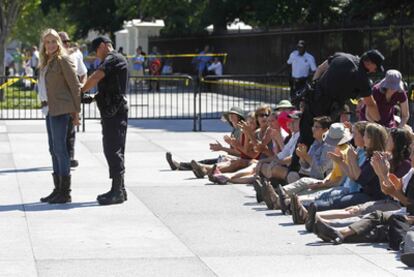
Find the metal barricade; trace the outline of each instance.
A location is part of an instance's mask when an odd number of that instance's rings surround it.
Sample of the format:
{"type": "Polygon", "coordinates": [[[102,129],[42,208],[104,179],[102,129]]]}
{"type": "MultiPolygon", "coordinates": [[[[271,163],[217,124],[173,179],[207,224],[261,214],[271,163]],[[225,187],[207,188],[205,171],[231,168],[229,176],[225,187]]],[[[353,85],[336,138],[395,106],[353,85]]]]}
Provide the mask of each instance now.
{"type": "Polygon", "coordinates": [[[254,111],[259,105],[266,104],[273,106],[281,100],[290,98],[289,77],[282,75],[225,75],[221,76],[207,76],[200,80],[198,103],[198,129],[202,130],[202,119],[219,119],[222,113],[229,110],[232,106],[237,106],[241,108],[245,111],[254,111]]]}
{"type": "MultiPolygon", "coordinates": [[[[192,119],[194,123],[193,127],[195,131],[196,118],[194,85],[191,76],[187,75],[169,75],[149,76],[129,76],[128,83],[127,97],[129,105],[129,119],[192,119]]],[[[94,101],[92,104],[83,104],[83,126],[85,126],[85,119],[100,119],[99,111],[94,101]]]]}
{"type": "Polygon", "coordinates": [[[9,77],[0,76],[0,120],[18,120],[23,119],[27,120],[36,119],[42,119],[43,117],[41,110],[40,111],[41,104],[36,91],[36,87],[37,81],[31,77],[7,76],[9,77]]]}

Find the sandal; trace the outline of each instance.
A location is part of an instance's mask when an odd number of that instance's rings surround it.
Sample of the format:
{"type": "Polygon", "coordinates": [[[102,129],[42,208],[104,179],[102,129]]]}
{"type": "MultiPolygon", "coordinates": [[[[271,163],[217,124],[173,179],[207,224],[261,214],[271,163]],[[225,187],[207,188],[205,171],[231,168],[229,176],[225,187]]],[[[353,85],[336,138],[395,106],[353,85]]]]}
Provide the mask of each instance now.
{"type": "Polygon", "coordinates": [[[211,175],[213,176],[209,176],[209,180],[214,183],[217,184],[223,185],[227,184],[227,183],[229,180],[229,178],[223,175],[211,175]]]}

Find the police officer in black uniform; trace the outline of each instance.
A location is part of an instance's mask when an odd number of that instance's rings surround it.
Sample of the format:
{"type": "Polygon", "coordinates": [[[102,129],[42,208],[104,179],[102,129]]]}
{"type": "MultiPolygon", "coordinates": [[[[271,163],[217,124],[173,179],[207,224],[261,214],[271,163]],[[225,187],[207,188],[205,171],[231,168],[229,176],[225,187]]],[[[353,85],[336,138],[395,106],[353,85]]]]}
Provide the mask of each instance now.
{"type": "Polygon", "coordinates": [[[101,116],[101,120],[103,139],[103,146],[104,152],[109,168],[109,175],[112,180],[112,185],[111,190],[104,194],[98,195],[97,200],[101,205],[106,205],[122,203],[127,200],[127,196],[124,181],[124,171],[125,173],[124,157],[127,127],[128,117],[128,108],[125,96],[127,85],[128,68],[127,61],[123,55],[116,52],[113,48],[111,40],[101,35],[92,41],[92,51],[95,51],[97,58],[102,61],[93,74],[88,78],[81,92],[85,92],[98,85],[98,93],[93,97],[84,95],[83,99],[83,103],[89,103],[96,100],[101,116]]]}
{"type": "MultiPolygon", "coordinates": [[[[308,87],[302,90],[302,95],[299,95],[297,100],[305,100],[305,105],[300,124],[300,137],[297,143],[305,143],[309,148],[313,141],[312,132],[313,118],[319,116],[330,116],[333,122],[339,121],[339,117],[347,99],[362,97],[367,109],[370,118],[374,120],[380,120],[380,115],[376,103],[372,95],[371,84],[368,74],[380,71],[384,71],[382,64],[385,58],[378,50],[373,49],[366,52],[360,57],[346,53],[336,53],[318,67],[313,77],[314,81],[311,87],[308,87]]],[[[291,171],[298,171],[300,166],[298,158],[294,151],[290,168],[291,171]]]]}

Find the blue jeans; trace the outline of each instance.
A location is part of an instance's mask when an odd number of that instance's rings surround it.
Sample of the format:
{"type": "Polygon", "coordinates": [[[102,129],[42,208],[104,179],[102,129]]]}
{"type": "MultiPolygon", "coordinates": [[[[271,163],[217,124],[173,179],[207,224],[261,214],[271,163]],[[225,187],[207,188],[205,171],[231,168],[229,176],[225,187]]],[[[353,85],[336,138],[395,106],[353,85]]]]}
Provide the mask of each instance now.
{"type": "Polygon", "coordinates": [[[330,198],[318,200],[316,200],[313,202],[317,209],[317,211],[323,211],[333,209],[343,209],[350,206],[364,203],[369,201],[378,200],[362,192],[354,192],[356,193],[352,193],[343,195],[334,196],[330,198]]]}
{"type": "Polygon", "coordinates": [[[66,143],[69,118],[70,114],[65,114],[61,115],[55,116],[46,115],[46,124],[48,135],[49,149],[52,159],[53,167],[53,171],[55,175],[62,176],[66,176],[70,175],[70,159],[66,143]]]}

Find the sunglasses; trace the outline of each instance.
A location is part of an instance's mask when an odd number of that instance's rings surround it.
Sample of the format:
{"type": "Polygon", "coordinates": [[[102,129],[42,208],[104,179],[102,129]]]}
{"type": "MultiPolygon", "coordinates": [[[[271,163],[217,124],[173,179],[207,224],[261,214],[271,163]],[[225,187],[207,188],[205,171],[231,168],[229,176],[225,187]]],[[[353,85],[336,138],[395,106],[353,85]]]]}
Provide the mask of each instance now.
{"type": "Polygon", "coordinates": [[[262,113],[258,114],[258,117],[269,117],[270,114],[266,113],[262,113]]]}

